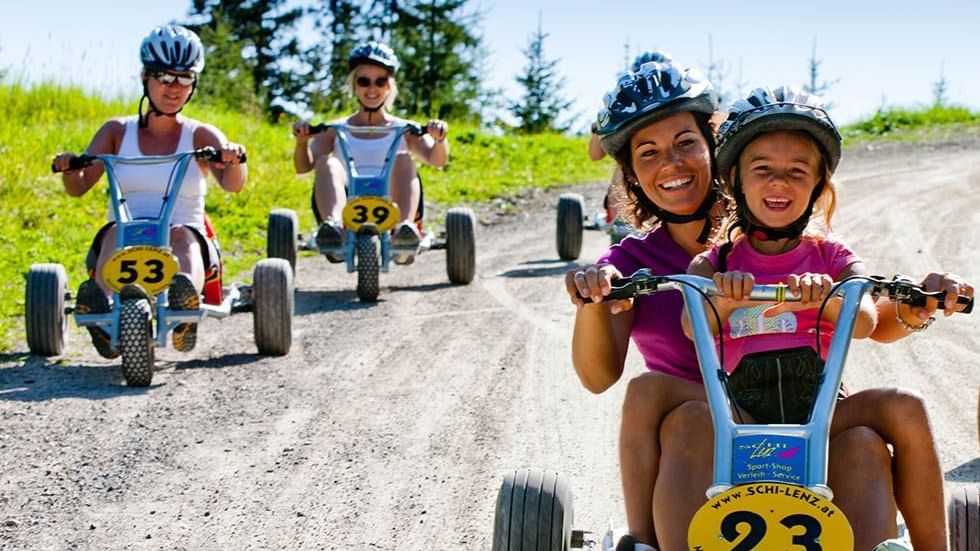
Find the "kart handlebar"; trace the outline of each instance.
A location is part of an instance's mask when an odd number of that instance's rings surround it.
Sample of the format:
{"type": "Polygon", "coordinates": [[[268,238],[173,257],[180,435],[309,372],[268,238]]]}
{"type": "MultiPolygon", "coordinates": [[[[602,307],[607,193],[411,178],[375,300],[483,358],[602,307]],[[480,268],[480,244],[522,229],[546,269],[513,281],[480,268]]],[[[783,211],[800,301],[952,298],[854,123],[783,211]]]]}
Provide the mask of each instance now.
{"type": "MultiPolygon", "coordinates": [[[[310,134],[318,134],[324,132],[330,128],[345,128],[352,132],[378,133],[395,131],[400,126],[371,126],[357,127],[344,124],[338,124],[320,123],[315,125],[310,125],[310,134]]],[[[400,127],[404,129],[403,132],[416,136],[421,136],[428,133],[428,127],[419,125],[415,123],[406,123],[400,127]]]]}
{"type": "MultiPolygon", "coordinates": [[[[889,279],[882,276],[869,276],[867,279],[874,283],[869,292],[874,296],[886,297],[916,307],[925,306],[927,297],[937,299],[939,309],[945,309],[946,291],[929,292],[906,276],[897,275],[889,279]]],[[[660,289],[664,284],[678,282],[677,276],[656,276],[648,269],[640,269],[628,277],[612,280],[611,285],[611,292],[603,297],[603,301],[628,299],[652,294],[662,290],[672,290],[673,286],[669,289],[660,289]]],[[[755,285],[748,297],[749,300],[764,301],[800,301],[800,294],[790,293],[784,285],[773,285],[755,285]]],[[[957,298],[957,304],[967,306],[958,313],[968,314],[973,311],[974,298],[960,295],[957,298]]],[[[713,295],[718,294],[713,282],[705,278],[699,278],[704,280],[704,290],[713,295]]],[[[592,299],[578,295],[587,303],[591,303],[592,299]]],[[[697,276],[682,276],[686,279],[697,276]]]]}
{"type": "MultiPolygon", "coordinates": [[[[198,159],[216,162],[221,162],[221,152],[213,147],[209,146],[177,155],[191,155],[198,159]]],[[[67,170],[79,170],[90,166],[100,160],[100,156],[84,154],[69,160],[69,166],[67,170]]],[[[244,153],[239,156],[239,163],[247,163],[247,155],[244,153]]],[[[52,164],[51,169],[53,173],[57,173],[62,172],[52,164]]]]}

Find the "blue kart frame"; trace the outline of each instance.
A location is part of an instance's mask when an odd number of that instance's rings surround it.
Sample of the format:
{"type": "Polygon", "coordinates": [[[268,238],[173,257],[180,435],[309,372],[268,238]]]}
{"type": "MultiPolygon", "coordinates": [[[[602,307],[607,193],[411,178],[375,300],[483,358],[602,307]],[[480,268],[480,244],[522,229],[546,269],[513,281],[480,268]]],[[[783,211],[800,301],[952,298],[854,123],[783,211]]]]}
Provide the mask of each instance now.
{"type": "Polygon", "coordinates": [[[56,264],[33,265],[28,275],[27,306],[27,341],[33,353],[48,356],[61,354],[64,347],[64,312],[72,313],[77,325],[82,327],[99,326],[109,335],[111,348],[119,351],[122,357],[124,378],[129,386],[148,386],[151,382],[155,347],[166,348],[168,334],[180,323],[198,323],[205,317],[223,318],[239,311],[253,311],[255,319],[255,339],[260,353],[279,355],[287,353],[291,343],[293,290],[291,270],[284,261],[263,260],[255,267],[255,284],[251,286],[230,286],[223,289],[221,304],[215,305],[202,303],[197,310],[178,310],[170,308],[167,285],[177,269],[170,245],[170,221],[189,163],[197,159],[220,161],[221,153],[209,147],[191,151],[159,156],[125,157],[114,155],[83,155],[72,159],[68,170],[82,169],[96,162],[103,163],[107,177],[112,211],[114,216],[117,254],[132,252],[149,256],[121,261],[121,282],[131,286],[115,290],[110,311],[103,313],[79,313],[56,297],[65,295],[64,269],[56,264]],[[146,165],[174,163],[172,175],[163,199],[159,216],[151,219],[134,219],[127,208],[115,171],[115,164],[146,165]]]}

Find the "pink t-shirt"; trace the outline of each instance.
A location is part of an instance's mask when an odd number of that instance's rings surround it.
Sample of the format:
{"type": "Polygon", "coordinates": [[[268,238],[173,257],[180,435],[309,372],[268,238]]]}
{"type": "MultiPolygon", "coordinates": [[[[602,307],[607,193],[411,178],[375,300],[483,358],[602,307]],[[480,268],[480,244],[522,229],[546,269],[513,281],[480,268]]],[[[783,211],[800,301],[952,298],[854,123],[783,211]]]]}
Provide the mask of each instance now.
{"type": "MultiPolygon", "coordinates": [[[[634,318],[631,337],[644,359],[646,366],[649,370],[697,381],[701,379],[693,343],[684,335],[680,321],[683,299],[679,292],[665,292],[636,298],[633,305],[634,318]]],[[[600,264],[612,264],[625,276],[629,276],[639,268],[649,268],[657,275],[685,274],[692,257],[673,240],[664,226],[659,226],[643,237],[626,237],[619,244],[611,246],[596,262],[600,264]]]]}
{"type": "MultiPolygon", "coordinates": [[[[808,346],[816,349],[817,309],[785,313],[766,318],[762,314],[772,303],[760,303],[755,307],[735,309],[725,324],[722,333],[724,337],[724,368],[730,374],[745,355],[759,352],[808,346]]],[[[736,241],[727,257],[727,270],[753,273],[757,284],[785,283],[788,275],[808,272],[829,274],[836,282],[845,268],[861,259],[842,242],[832,238],[822,239],[804,238],[794,250],[776,255],[765,255],[755,250],[747,238],[736,241]]],[[[834,325],[825,319],[820,323],[821,351],[825,358],[834,329],[834,325]]],[[[712,266],[718,266],[720,245],[703,254],[712,266]]]]}

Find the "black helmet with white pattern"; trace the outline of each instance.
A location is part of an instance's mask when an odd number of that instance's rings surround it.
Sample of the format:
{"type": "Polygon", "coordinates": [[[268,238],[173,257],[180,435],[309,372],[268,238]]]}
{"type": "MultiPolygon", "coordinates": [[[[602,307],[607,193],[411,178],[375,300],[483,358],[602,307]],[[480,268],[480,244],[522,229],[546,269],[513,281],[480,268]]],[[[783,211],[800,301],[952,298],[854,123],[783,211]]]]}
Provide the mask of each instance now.
{"type": "Polygon", "coordinates": [[[350,54],[348,58],[348,70],[352,70],[358,65],[362,63],[368,63],[376,65],[386,69],[392,74],[396,73],[400,65],[399,59],[392,49],[386,44],[380,42],[372,41],[361,45],[354,49],[350,54]]]}
{"type": "Polygon", "coordinates": [[[165,25],[153,29],[143,40],[140,47],[140,56],[143,66],[147,69],[155,71],[169,70],[178,72],[191,71],[198,73],[204,68],[204,50],[200,39],[195,33],[184,27],[177,25],[165,25]]]}
{"type": "Polygon", "coordinates": [[[756,88],[746,98],[735,101],[730,107],[727,120],[720,126],[716,154],[720,174],[726,179],[741,152],[754,138],[764,133],[783,130],[799,130],[811,135],[826,156],[832,173],[840,162],[842,139],[839,130],[824,108],[824,102],[820,97],[800,90],[792,86],[783,85],[777,88],[756,88]]]}
{"type": "Polygon", "coordinates": [[[643,65],[650,62],[667,63],[672,62],[672,56],[665,52],[658,50],[654,50],[652,51],[642,52],[635,58],[630,67],[631,72],[638,72],[643,65]]]}
{"type": "Polygon", "coordinates": [[[654,122],[680,112],[699,112],[711,115],[717,110],[717,99],[710,82],[696,69],[682,67],[672,62],[668,54],[663,61],[652,61],[641,65],[638,71],[628,71],[619,75],[616,87],[604,96],[604,106],[598,113],[596,131],[601,144],[608,154],[616,158],[636,131],[654,122]]]}

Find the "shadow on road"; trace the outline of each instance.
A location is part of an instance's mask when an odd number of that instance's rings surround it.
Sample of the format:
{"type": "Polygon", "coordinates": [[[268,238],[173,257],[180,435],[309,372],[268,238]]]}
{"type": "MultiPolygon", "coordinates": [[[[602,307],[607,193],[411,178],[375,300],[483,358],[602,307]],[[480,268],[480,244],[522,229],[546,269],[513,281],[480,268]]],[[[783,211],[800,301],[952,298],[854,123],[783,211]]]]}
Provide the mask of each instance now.
{"type": "Polygon", "coordinates": [[[429,292],[456,286],[454,284],[447,282],[441,282],[443,283],[438,283],[415,285],[408,285],[400,286],[394,285],[386,287],[389,291],[396,292],[404,291],[409,292],[429,292]]]}
{"type": "MultiPolygon", "coordinates": [[[[265,357],[256,353],[249,354],[242,353],[213,357],[194,359],[186,361],[168,362],[176,370],[205,369],[217,369],[240,366],[260,361],[265,357]]],[[[158,368],[162,365],[158,363],[158,368]]]]}
{"type": "Polygon", "coordinates": [[[945,478],[947,481],[968,482],[980,482],[980,458],[975,458],[970,461],[963,464],[945,473],[945,478]]]}
{"type": "MultiPolygon", "coordinates": [[[[306,290],[296,290],[294,297],[294,316],[302,316],[338,310],[349,311],[373,308],[377,303],[370,303],[360,302],[355,291],[328,291],[306,290]]],[[[383,302],[383,290],[378,302],[383,302]]]]}
{"type": "Polygon", "coordinates": [[[524,278],[545,277],[557,275],[561,275],[568,271],[578,267],[583,266],[583,264],[573,261],[564,261],[556,259],[541,259],[537,260],[525,261],[521,265],[530,267],[524,268],[514,268],[501,273],[500,275],[504,277],[524,278]]]}
{"type": "Polygon", "coordinates": [[[21,365],[0,369],[0,401],[45,401],[63,398],[82,398],[96,400],[128,396],[144,393],[158,385],[142,388],[129,388],[123,383],[119,364],[93,365],[75,363],[67,359],[52,359],[22,354],[0,356],[0,362],[23,361],[21,365]]]}

